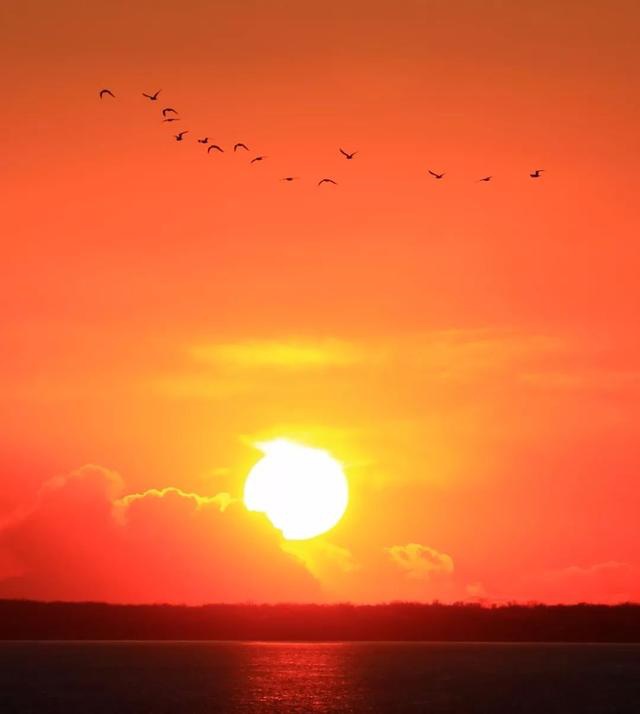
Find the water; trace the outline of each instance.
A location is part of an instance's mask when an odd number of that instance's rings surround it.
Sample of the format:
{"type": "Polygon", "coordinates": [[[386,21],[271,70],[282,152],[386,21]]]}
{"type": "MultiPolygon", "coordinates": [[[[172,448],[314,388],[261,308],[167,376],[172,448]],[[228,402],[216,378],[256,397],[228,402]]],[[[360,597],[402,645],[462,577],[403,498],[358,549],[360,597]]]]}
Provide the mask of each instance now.
{"type": "Polygon", "coordinates": [[[73,643],[4,643],[0,643],[0,713],[27,712],[174,714],[270,712],[399,712],[433,714],[469,713],[474,714],[572,714],[638,714],[640,710],[640,645],[476,644],[396,643],[337,643],[315,644],[153,642],[73,643]]]}

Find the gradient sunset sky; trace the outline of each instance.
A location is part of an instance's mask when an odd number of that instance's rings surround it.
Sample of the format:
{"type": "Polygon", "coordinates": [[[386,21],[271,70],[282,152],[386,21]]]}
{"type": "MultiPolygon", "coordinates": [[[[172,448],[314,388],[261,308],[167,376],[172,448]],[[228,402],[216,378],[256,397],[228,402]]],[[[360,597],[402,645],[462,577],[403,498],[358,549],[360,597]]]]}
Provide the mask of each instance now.
{"type": "Polygon", "coordinates": [[[640,229],[639,210],[640,91],[639,4],[631,0],[501,1],[459,0],[98,2],[25,0],[0,9],[0,45],[3,65],[0,325],[0,596],[136,602],[449,600],[576,602],[640,599],[640,229]],[[263,516],[246,512],[239,500],[248,471],[261,456],[254,443],[281,436],[330,451],[345,467],[352,499],[343,521],[325,535],[301,544],[284,543],[263,516]],[[226,151],[208,156],[195,137],[208,136],[226,151]],[[163,124],[160,108],[178,108],[182,122],[163,124]],[[250,155],[233,154],[233,143],[246,142],[250,155]],[[178,128],[191,130],[182,144],[171,138],[178,128]],[[163,89],[155,104],[140,94],[163,89]],[[428,169],[447,172],[442,182],[428,176],[428,169]],[[247,160],[258,153],[270,158],[253,166],[247,160]],[[528,177],[536,167],[547,170],[539,181],[528,177]],[[360,152],[347,162],[338,147],[360,152]],[[339,185],[316,186],[327,175],[339,185]],[[116,97],[97,98],[106,86],[116,97]]]}

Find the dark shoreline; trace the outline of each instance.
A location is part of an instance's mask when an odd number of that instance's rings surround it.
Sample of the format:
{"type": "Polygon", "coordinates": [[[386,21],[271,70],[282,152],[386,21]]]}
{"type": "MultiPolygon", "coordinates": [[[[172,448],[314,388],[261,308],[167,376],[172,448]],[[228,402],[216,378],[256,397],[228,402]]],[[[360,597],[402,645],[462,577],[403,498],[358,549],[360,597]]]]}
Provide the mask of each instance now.
{"type": "Polygon", "coordinates": [[[540,644],[576,643],[595,644],[640,643],[640,604],[600,605],[517,605],[483,606],[475,604],[441,604],[395,603],[376,605],[326,605],[282,604],[278,605],[226,604],[195,606],[169,605],[120,605],[86,602],[46,602],[19,600],[0,600],[0,641],[148,641],[291,642],[398,642],[540,644]]]}

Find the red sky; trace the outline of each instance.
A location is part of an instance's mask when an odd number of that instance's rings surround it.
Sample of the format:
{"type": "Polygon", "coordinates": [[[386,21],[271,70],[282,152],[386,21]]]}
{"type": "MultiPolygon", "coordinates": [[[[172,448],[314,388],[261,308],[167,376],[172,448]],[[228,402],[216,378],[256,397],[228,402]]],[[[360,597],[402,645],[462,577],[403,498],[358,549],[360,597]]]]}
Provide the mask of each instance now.
{"type": "Polygon", "coordinates": [[[640,395],[638,166],[640,97],[637,3],[629,1],[413,2],[58,2],[30,0],[0,9],[3,109],[0,316],[0,596],[140,601],[460,599],[569,601],[640,599],[640,485],[640,395]],[[292,551],[260,517],[207,499],[223,492],[239,497],[259,440],[281,435],[328,450],[345,465],[352,496],[346,516],[332,532],[292,551]],[[270,158],[255,166],[230,150],[237,140],[270,158]],[[207,135],[227,151],[207,157],[194,137],[207,135]],[[180,109],[180,125],[160,122],[163,106],[180,109]],[[170,138],[177,126],[191,131],[182,145],[170,138]],[[339,155],[339,146],[360,152],[351,163],[339,155]],[[102,87],[111,88],[117,99],[97,99],[102,87]],[[441,182],[428,177],[427,169],[448,172],[441,182]],[[140,95],[162,88],[157,104],[140,95]],[[535,168],[547,169],[539,181],[527,176],[535,168]],[[326,175],[339,186],[315,186],[326,175]]]}

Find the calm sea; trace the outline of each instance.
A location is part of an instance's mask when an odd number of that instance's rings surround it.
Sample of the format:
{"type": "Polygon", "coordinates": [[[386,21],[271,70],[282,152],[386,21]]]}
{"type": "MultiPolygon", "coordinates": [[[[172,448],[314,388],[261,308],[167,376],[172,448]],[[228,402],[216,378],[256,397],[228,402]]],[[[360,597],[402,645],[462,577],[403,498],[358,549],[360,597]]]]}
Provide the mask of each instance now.
{"type": "Polygon", "coordinates": [[[332,643],[323,644],[115,642],[111,643],[0,643],[0,712],[56,712],[92,714],[157,713],[326,712],[394,712],[498,714],[640,713],[640,645],[332,643]]]}

